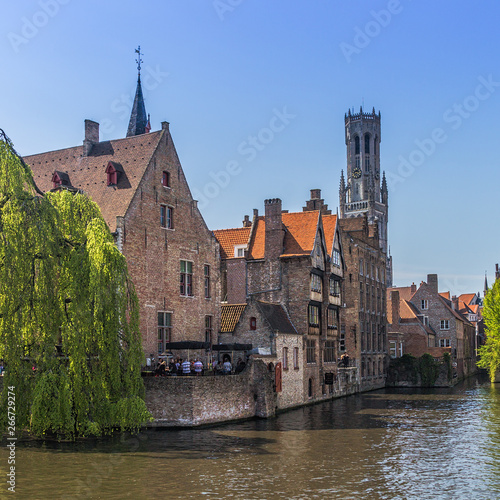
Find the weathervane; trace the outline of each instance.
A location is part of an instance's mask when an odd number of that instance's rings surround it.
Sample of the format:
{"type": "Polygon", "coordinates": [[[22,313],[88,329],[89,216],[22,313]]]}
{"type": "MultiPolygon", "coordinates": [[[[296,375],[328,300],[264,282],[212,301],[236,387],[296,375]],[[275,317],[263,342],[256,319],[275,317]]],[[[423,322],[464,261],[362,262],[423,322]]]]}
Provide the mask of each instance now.
{"type": "Polygon", "coordinates": [[[136,59],[137,66],[139,74],[140,76],[141,67],[141,63],[144,61],[141,59],[141,55],[143,55],[140,51],[140,44],[136,50],[135,48],[135,53],[139,54],[138,55],[138,59],[136,59]]]}

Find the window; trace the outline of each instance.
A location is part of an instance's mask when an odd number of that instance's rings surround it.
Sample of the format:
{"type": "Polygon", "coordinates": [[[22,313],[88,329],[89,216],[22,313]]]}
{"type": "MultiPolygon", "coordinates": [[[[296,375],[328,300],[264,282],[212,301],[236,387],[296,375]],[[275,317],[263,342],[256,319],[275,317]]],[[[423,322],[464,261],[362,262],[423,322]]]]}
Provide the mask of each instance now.
{"type": "Polygon", "coordinates": [[[317,341],[308,339],[306,345],[306,360],[308,364],[315,363],[316,361],[316,356],[315,358],[316,350],[316,342],[317,341]]]}
{"type": "Polygon", "coordinates": [[[355,160],[355,164],[356,168],[359,168],[360,166],[360,157],[358,156],[356,156],[355,160]]]}
{"type": "Polygon", "coordinates": [[[422,321],[425,326],[429,326],[429,317],[427,316],[422,316],[422,321]]]}
{"type": "MultiPolygon", "coordinates": [[[[340,352],[344,352],[346,350],[345,345],[345,327],[346,326],[342,325],[339,338],[339,350],[340,352]]],[[[362,340],[364,334],[362,333],[361,332],[362,340]]]]}
{"type": "Polygon", "coordinates": [[[340,267],[340,254],[339,250],[335,249],[333,251],[333,265],[340,267]]]}
{"type": "Polygon", "coordinates": [[[210,298],[211,296],[210,283],[210,266],[205,264],[204,269],[204,282],[205,298],[210,298]]]}
{"type": "Polygon", "coordinates": [[[440,323],[440,329],[443,330],[448,330],[449,328],[449,320],[441,320],[440,323]]]}
{"type": "Polygon", "coordinates": [[[287,347],[283,347],[283,370],[288,370],[288,349],[287,347]]]}
{"type": "Polygon", "coordinates": [[[164,187],[170,187],[170,173],[167,171],[163,171],[162,176],[162,180],[161,182],[164,187]]]}
{"type": "Polygon", "coordinates": [[[363,275],[364,267],[363,259],[360,259],[359,262],[359,274],[362,275],[363,275]]]}
{"type": "Polygon", "coordinates": [[[423,310],[427,310],[428,308],[428,300],[426,299],[422,299],[421,302],[421,309],[423,310]]]}
{"type": "Polygon", "coordinates": [[[327,309],[327,325],[328,329],[336,329],[338,328],[338,324],[337,311],[334,309],[327,309]]]}
{"type": "Polygon", "coordinates": [[[180,260],[180,295],[185,296],[193,296],[192,273],[192,262],[188,261],[180,260]]]}
{"type": "Polygon", "coordinates": [[[365,146],[365,154],[370,154],[370,138],[369,134],[365,134],[364,138],[365,146]]]}
{"type": "Polygon", "coordinates": [[[250,320],[250,330],[256,330],[256,319],[255,317],[251,317],[250,320]]]}
{"type": "Polygon", "coordinates": [[[234,248],[234,257],[240,257],[238,258],[244,257],[244,253],[246,248],[246,245],[235,245],[234,248]]]}
{"type": "Polygon", "coordinates": [[[365,166],[365,172],[367,172],[368,173],[370,169],[370,159],[369,157],[365,157],[365,162],[364,160],[365,166]]]}
{"type": "Polygon", "coordinates": [[[330,295],[334,296],[335,297],[339,297],[340,295],[340,282],[337,280],[330,278],[330,283],[329,281],[330,287],[330,295]]]}
{"type": "Polygon", "coordinates": [[[334,341],[327,341],[325,342],[324,355],[324,362],[327,363],[331,363],[336,361],[335,349],[335,345],[334,341]]]}
{"type": "Polygon", "coordinates": [[[173,229],[173,208],[169,206],[164,205],[160,205],[160,217],[161,227],[169,229],[173,229]]]}
{"type": "Polygon", "coordinates": [[[171,341],[172,319],[172,313],[166,312],[158,312],[158,354],[162,354],[165,350],[167,343],[171,341]]]}
{"type": "Polygon", "coordinates": [[[355,154],[358,155],[360,154],[360,141],[359,136],[356,136],[355,139],[355,154]]]}
{"type": "Polygon", "coordinates": [[[445,338],[443,339],[439,339],[439,347],[451,347],[451,343],[449,338],[445,338]]]}
{"type": "Polygon", "coordinates": [[[206,316],[205,317],[205,342],[213,343],[212,342],[212,316],[208,315],[206,316]]]}
{"type": "Polygon", "coordinates": [[[311,274],[311,290],[315,292],[321,292],[321,277],[315,274],[311,274]]]}
{"type": "Polygon", "coordinates": [[[309,326],[313,326],[318,327],[319,325],[319,306],[309,305],[308,310],[308,314],[309,326]]]}
{"type": "Polygon", "coordinates": [[[294,369],[299,369],[299,351],[298,347],[294,347],[293,356],[294,369]]]}

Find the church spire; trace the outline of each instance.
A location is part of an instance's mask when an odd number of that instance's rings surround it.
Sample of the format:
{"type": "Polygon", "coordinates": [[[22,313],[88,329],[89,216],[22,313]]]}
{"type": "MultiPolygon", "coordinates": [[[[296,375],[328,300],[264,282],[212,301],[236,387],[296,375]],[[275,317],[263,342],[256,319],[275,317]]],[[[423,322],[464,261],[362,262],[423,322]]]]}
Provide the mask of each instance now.
{"type": "Polygon", "coordinates": [[[142,90],[140,74],[142,61],[141,57],[140,46],[134,51],[139,55],[136,60],[138,72],[138,76],[137,87],[134,101],[131,114],[127,133],[127,137],[138,135],[146,133],[147,126],[149,122],[148,115],[146,115],[146,111],[144,101],[142,90]]]}

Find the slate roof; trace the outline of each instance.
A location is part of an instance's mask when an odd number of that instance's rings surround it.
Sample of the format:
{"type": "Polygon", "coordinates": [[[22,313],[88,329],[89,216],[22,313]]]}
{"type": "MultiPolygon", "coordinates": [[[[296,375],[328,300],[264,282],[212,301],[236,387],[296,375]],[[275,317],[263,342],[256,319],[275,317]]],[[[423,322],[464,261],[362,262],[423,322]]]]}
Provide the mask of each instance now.
{"type": "Polygon", "coordinates": [[[221,333],[230,333],[234,332],[234,330],[242,314],[246,307],[246,304],[221,304],[221,333]]]}
{"type": "Polygon", "coordinates": [[[139,74],[136,91],[127,133],[126,137],[129,137],[139,135],[146,133],[146,127],[148,123],[148,118],[146,112],[141,83],[140,76],[139,74]]]}
{"type": "Polygon", "coordinates": [[[234,258],[234,245],[244,245],[248,244],[251,227],[242,227],[240,228],[230,229],[214,230],[213,232],[220,245],[221,258],[225,259],[234,258]]]}
{"type": "Polygon", "coordinates": [[[296,334],[298,333],[294,327],[286,311],[282,305],[278,304],[260,301],[256,301],[257,306],[273,332],[289,334],[296,334]]]}
{"type": "Polygon", "coordinates": [[[82,156],[84,146],[78,146],[24,157],[25,162],[31,167],[36,184],[43,191],[48,191],[52,189],[52,175],[56,170],[67,174],[71,185],[75,188],[80,189],[99,205],[102,215],[113,233],[116,229],[116,216],[124,216],[144,174],[152,156],[156,149],[165,131],[161,130],[155,132],[114,140],[100,142],[94,145],[88,156],[82,156]],[[123,170],[116,186],[107,186],[107,176],[105,172],[109,161],[120,165],[123,170]]]}

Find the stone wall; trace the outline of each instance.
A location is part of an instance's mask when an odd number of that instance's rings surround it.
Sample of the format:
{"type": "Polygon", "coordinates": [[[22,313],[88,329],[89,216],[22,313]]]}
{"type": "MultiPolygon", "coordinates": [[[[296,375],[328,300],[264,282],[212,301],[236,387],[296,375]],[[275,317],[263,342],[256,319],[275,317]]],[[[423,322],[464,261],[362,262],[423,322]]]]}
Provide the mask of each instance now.
{"type": "Polygon", "coordinates": [[[155,419],[152,427],[161,427],[196,426],[257,417],[266,418],[274,415],[276,410],[276,394],[273,387],[274,380],[263,361],[256,360],[250,362],[242,373],[237,375],[219,376],[160,377],[144,378],[146,393],[145,399],[147,407],[155,419]]]}

